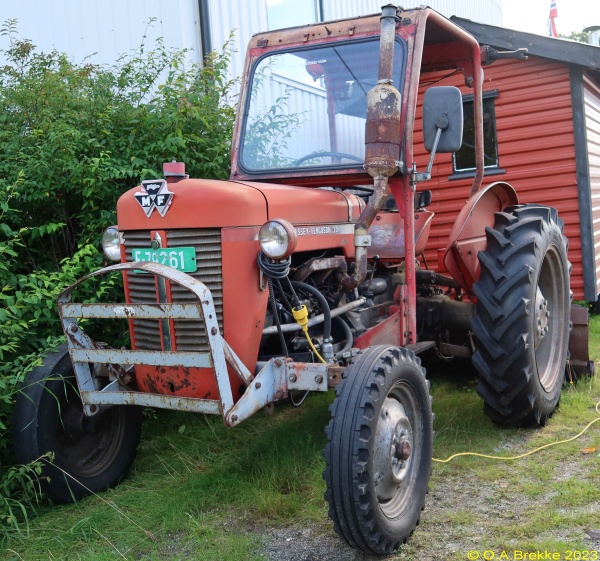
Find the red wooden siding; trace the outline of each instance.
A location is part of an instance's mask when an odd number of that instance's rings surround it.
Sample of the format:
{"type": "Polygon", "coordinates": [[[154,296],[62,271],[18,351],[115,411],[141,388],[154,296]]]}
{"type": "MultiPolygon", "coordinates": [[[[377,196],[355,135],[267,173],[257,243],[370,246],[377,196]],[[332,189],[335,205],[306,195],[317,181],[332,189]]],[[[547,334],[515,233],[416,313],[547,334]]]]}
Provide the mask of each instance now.
{"type": "MultiPolygon", "coordinates": [[[[532,56],[526,61],[502,60],[485,69],[484,91],[498,90],[495,105],[499,167],[507,173],[484,177],[483,186],[498,181],[509,182],[517,191],[521,202],[536,202],[556,207],[565,223],[565,230],[570,242],[569,258],[573,266],[571,285],[576,299],[583,299],[583,280],[578,205],[578,198],[569,72],[568,66],[532,56]]],[[[472,183],[471,179],[448,180],[452,173],[451,154],[441,154],[436,157],[432,180],[419,185],[419,189],[431,189],[434,199],[430,208],[435,214],[426,258],[430,267],[437,267],[437,249],[445,247],[454,220],[468,196],[472,183]]],[[[418,168],[423,171],[429,158],[422,145],[420,98],[415,138],[415,151],[418,168]]],[[[438,85],[456,85],[466,94],[472,91],[464,86],[462,75],[458,74],[440,81],[438,85]]],[[[448,73],[442,72],[434,75],[428,74],[421,77],[426,84],[448,73]]],[[[600,220],[600,198],[598,216],[600,220]]],[[[600,185],[596,184],[600,195],[600,185]]]]}
{"type": "Polygon", "coordinates": [[[592,208],[596,278],[596,294],[600,294],[600,89],[588,80],[584,78],[584,106],[586,125],[587,146],[590,178],[591,202],[592,208]]]}

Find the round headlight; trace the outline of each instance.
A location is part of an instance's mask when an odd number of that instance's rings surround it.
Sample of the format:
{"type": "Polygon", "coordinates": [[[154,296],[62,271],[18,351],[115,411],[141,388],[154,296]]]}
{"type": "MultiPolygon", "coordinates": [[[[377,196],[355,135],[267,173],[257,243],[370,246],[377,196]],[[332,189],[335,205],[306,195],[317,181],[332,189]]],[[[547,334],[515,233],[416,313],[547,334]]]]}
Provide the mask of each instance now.
{"type": "Polygon", "coordinates": [[[276,260],[281,260],[287,258],[295,250],[297,243],[297,237],[296,232],[292,224],[285,220],[281,219],[269,221],[262,226],[259,232],[259,241],[262,252],[271,259],[276,260]]]}
{"type": "Polygon", "coordinates": [[[111,226],[104,231],[102,237],[102,246],[104,255],[109,259],[113,261],[120,261],[121,257],[121,254],[119,238],[119,232],[116,226],[111,226]]]}

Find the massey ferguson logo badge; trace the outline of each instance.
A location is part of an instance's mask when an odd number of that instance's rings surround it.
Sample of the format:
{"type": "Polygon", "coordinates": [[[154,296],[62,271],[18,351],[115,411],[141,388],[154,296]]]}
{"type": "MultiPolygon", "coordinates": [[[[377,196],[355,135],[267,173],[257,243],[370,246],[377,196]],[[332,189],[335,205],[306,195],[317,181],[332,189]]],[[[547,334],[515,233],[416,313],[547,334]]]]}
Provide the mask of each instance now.
{"type": "Polygon", "coordinates": [[[142,181],[141,191],[135,193],[135,197],[147,216],[150,217],[154,209],[158,211],[161,217],[164,217],[171,203],[174,194],[168,191],[167,184],[164,179],[150,180],[142,181]]]}

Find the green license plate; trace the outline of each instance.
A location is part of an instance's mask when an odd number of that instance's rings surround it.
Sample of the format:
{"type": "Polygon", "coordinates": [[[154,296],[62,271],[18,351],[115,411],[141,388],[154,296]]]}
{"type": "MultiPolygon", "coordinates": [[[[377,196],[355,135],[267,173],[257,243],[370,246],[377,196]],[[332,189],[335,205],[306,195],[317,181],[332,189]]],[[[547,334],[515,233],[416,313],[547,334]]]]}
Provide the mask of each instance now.
{"type": "Polygon", "coordinates": [[[134,262],[143,261],[149,261],[172,267],[180,271],[189,273],[197,271],[196,252],[195,247],[179,247],[175,248],[162,248],[158,249],[144,248],[136,248],[132,249],[132,259],[134,262]]]}

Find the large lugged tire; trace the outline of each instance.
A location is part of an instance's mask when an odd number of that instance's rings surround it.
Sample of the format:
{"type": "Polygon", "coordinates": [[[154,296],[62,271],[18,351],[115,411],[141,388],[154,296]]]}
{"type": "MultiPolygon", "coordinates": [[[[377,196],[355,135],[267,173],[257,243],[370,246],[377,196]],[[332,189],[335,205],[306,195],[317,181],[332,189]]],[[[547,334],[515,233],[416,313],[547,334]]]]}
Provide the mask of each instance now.
{"type": "Polygon", "coordinates": [[[568,348],[571,294],[569,284],[570,265],[567,258],[568,243],[563,233],[563,225],[555,209],[536,205],[520,205],[496,214],[494,228],[486,228],[487,249],[479,254],[482,274],[473,289],[477,299],[476,315],[472,326],[476,337],[476,350],[472,361],[480,376],[478,392],[484,401],[484,411],[494,422],[514,426],[543,426],[558,404],[564,379],[568,348]]]}
{"type": "Polygon", "coordinates": [[[377,346],[365,349],[344,372],[343,379],[336,389],[336,397],[331,409],[331,420],[326,430],[327,444],[324,452],[326,467],[323,476],[327,484],[326,498],[330,506],[329,514],[333,521],[335,531],[352,547],[370,554],[388,554],[396,550],[411,534],[418,523],[428,489],[432,458],[433,422],[429,384],[419,360],[411,351],[397,347],[377,346]]]}
{"type": "Polygon", "coordinates": [[[132,406],[114,406],[90,418],[84,416],[83,409],[67,348],[65,344],[45,359],[44,364],[30,372],[16,401],[13,423],[13,438],[16,458],[19,463],[28,463],[51,451],[55,459],[44,464],[42,484],[43,491],[55,502],[62,503],[75,501],[93,492],[99,492],[116,485],[130,469],[135,456],[141,433],[141,408],[132,406]]]}

